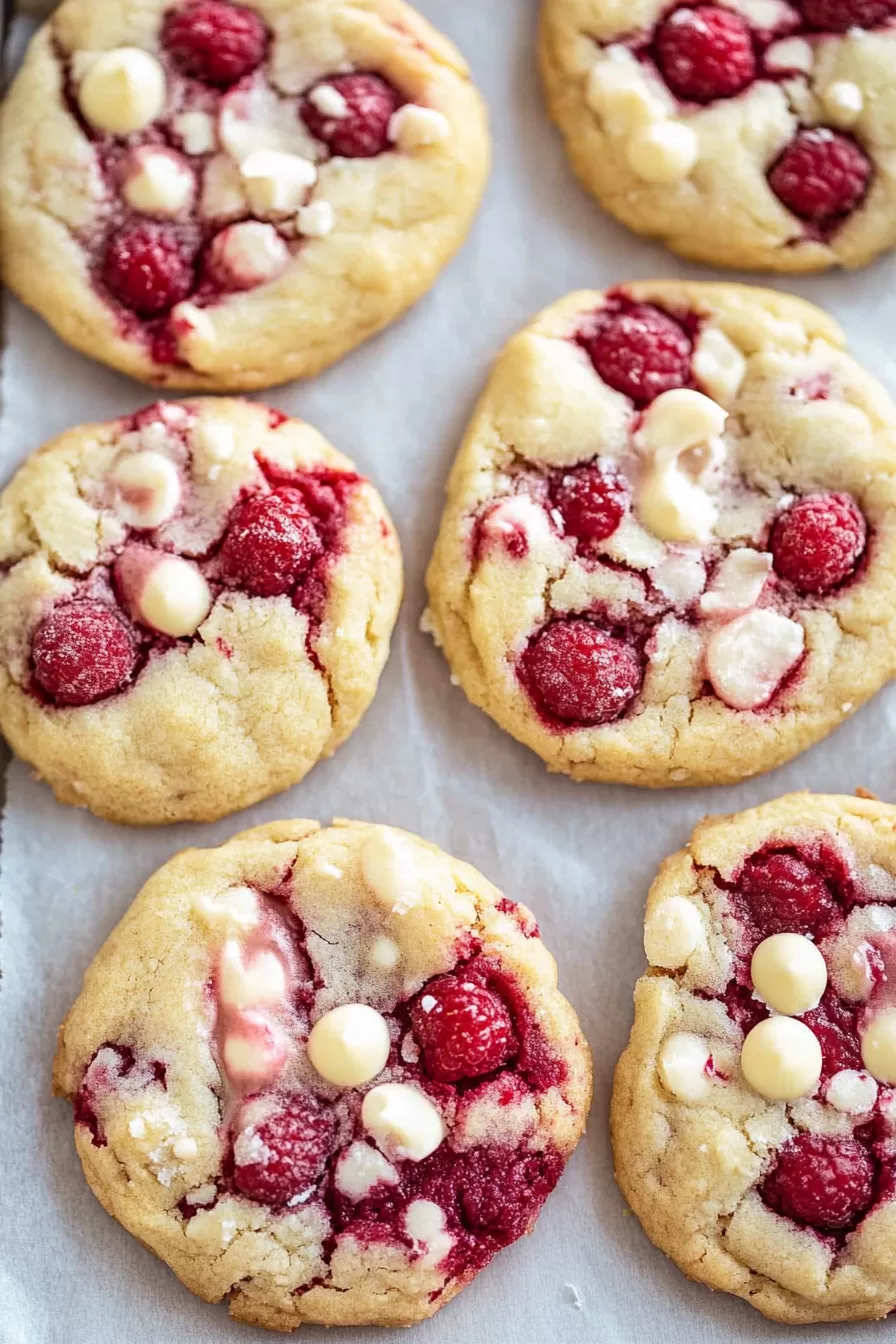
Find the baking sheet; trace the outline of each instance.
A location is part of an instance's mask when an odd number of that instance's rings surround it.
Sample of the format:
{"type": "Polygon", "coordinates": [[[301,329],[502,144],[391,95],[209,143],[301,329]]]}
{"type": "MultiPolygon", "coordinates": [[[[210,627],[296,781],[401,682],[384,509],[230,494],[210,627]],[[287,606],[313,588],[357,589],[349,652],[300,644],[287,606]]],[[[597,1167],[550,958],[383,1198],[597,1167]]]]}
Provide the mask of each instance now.
{"type": "MultiPolygon", "coordinates": [[[[432,293],[407,318],[311,384],[277,389],[267,399],[310,420],[379,483],[398,526],[406,559],[407,595],[389,663],[373,708],[349,743],[292,791],[218,824],[147,831],[117,827],[58,804],[19,762],[9,767],[0,886],[3,926],[0,1002],[0,1339],[5,1344],[216,1344],[273,1338],[229,1321],[225,1307],[204,1305],[102,1211],[83,1180],[73,1146],[70,1107],[49,1097],[56,1027],[78,991],[85,968],[144,880],[179,848],[217,843],[250,824],[285,816],[355,816],[407,827],[471,862],[535,911],[595,1053],[596,1089],[589,1130],[531,1238],[507,1250],[450,1306],[416,1331],[421,1344],[485,1338],[496,1344],[545,1344],[554,1337],[611,1344],[784,1340],[791,1332],[765,1321],[745,1304],[691,1284],[649,1244],[613,1185],[606,1107],[613,1065],[628,1036],[633,983],[643,967],[641,916],[646,890],[663,856],[681,845],[702,813],[745,807],[795,788],[850,792],[859,785],[894,798],[896,686],[885,692],[828,740],[775,774],[731,789],[654,793],[549,778],[539,760],[507,737],[450,685],[446,663],[416,626],[424,603],[422,575],[437,526],[444,478],[488,366],[504,341],[536,310],[573,288],[662,275],[711,276],[631,237],[605,217],[570,178],[559,141],[544,115],[533,63],[537,0],[420,0],[419,8],[461,45],[490,104],[497,150],[488,200],[467,245],[432,293]]],[[[3,477],[46,438],[82,420],[110,418],[145,403],[153,394],[67,350],[37,318],[8,303],[0,468],[3,477]]],[[[896,361],[889,356],[896,262],[891,258],[862,273],[784,284],[831,308],[847,329],[856,355],[896,392],[896,361]]],[[[870,1344],[893,1329],[878,1325],[802,1329],[800,1340],[870,1344]]],[[[326,1344],[362,1339],[361,1331],[332,1331],[326,1344]]],[[[404,1331],[375,1334],[385,1344],[409,1339],[404,1331]]]]}

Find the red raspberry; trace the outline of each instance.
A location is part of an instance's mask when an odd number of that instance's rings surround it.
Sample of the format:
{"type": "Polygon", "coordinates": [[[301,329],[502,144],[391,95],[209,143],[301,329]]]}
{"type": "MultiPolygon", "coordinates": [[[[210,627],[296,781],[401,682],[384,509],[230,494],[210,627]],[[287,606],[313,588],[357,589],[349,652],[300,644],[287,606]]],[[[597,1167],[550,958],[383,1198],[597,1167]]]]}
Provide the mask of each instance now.
{"type": "Polygon", "coordinates": [[[691,342],[679,323],[655,307],[648,305],[638,305],[610,316],[598,326],[594,333],[581,339],[598,374],[608,385],[630,397],[637,405],[644,406],[665,391],[687,384],[690,379],[691,342]]]}
{"type": "Polygon", "coordinates": [[[134,672],[137,656],[134,639],[124,617],[113,608],[94,600],[79,600],[59,605],[37,626],[32,643],[32,655],[36,682],[58,703],[73,706],[92,704],[122,688],[134,672]]]}
{"type": "Polygon", "coordinates": [[[248,8],[227,3],[222,0],[197,0],[191,4],[170,14],[164,25],[162,42],[184,73],[212,85],[223,87],[230,86],[254,71],[263,60],[267,44],[267,32],[264,24],[257,14],[248,8]]]}
{"type": "Polygon", "coordinates": [[[348,105],[346,115],[336,118],[324,114],[306,98],[302,104],[301,115],[313,136],[327,145],[333,155],[351,158],[368,158],[376,156],[389,148],[388,127],[390,119],[401,103],[401,98],[395,89],[377,74],[354,73],[320,81],[342,95],[348,105]]]}
{"type": "Polygon", "coordinates": [[[768,178],[771,189],[792,213],[802,219],[820,225],[830,225],[855,210],[865,196],[872,173],[871,162],[856,142],[844,135],[826,128],[799,131],[769,171],[768,178]]]}
{"type": "Polygon", "coordinates": [[[555,1152],[520,1152],[510,1147],[476,1147],[466,1154],[459,1167],[460,1200],[467,1223],[473,1228],[496,1235],[503,1245],[526,1234],[546,1199],[555,1186],[563,1170],[563,1159],[555,1152]]]}
{"type": "Polygon", "coordinates": [[[116,299],[140,317],[151,318],[167,312],[190,293],[194,284],[194,250],[182,234],[163,224],[143,223],[124,228],[112,238],[107,248],[103,264],[103,281],[116,299]]]}
{"type": "Polygon", "coordinates": [[[288,593],[321,554],[323,549],[310,515],[298,491],[285,487],[266,495],[257,494],[239,506],[226,534],[220,555],[224,577],[251,595],[269,597],[288,593]]]}
{"type": "Polygon", "coordinates": [[[588,725],[607,723],[619,718],[640,690],[642,679],[641,661],[636,650],[624,640],[611,636],[584,618],[570,618],[556,621],[546,627],[532,640],[522,659],[524,677],[537,704],[558,719],[588,725]]]}
{"type": "Polygon", "coordinates": [[[626,480],[617,472],[594,464],[561,473],[552,490],[552,502],[562,515],[566,533],[584,542],[596,543],[606,539],[615,532],[630,506],[630,493],[626,480]]]}
{"type": "Polygon", "coordinates": [[[237,1136],[234,1147],[234,1184],[241,1193],[258,1202],[274,1205],[285,1204],[313,1186],[322,1174],[335,1142],[335,1125],[333,1117],[313,1096],[297,1094],[286,1100],[282,1107],[260,1123],[242,1130],[237,1136]]]}
{"type": "Polygon", "coordinates": [[[494,1071],[517,1054],[518,1044],[510,1014],[502,1000],[489,989],[453,975],[446,975],[435,980],[426,986],[411,1010],[411,1022],[414,1035],[422,1050],[427,1073],[438,1082],[453,1082],[463,1078],[472,1078],[494,1071]]]}
{"type": "Polygon", "coordinates": [[[841,492],[805,496],[799,500],[776,520],[770,539],[775,571],[804,593],[823,593],[843,582],[853,571],[865,547],[867,530],[863,516],[850,496],[841,492]]]}
{"type": "Polygon", "coordinates": [[[760,1192],[764,1200],[778,1213],[823,1232],[841,1231],[854,1226],[873,1202],[875,1169],[873,1160],[867,1150],[853,1138],[827,1138],[809,1133],[802,1133],[780,1150],[775,1166],[765,1180],[760,1192]]]}
{"type": "Polygon", "coordinates": [[[803,1015],[803,1020],[811,1029],[818,1039],[822,1049],[823,1075],[826,1079],[843,1069],[861,1070],[863,1067],[859,1037],[856,1027],[856,1009],[843,1003],[833,991],[829,990],[819,1007],[803,1015]]]}
{"type": "Polygon", "coordinates": [[[853,28],[871,29],[887,22],[896,12],[896,0],[802,0],[801,6],[806,24],[817,31],[844,33],[853,28]]]}
{"type": "Polygon", "coordinates": [[[660,28],[657,40],[658,63],[668,85],[677,97],[702,103],[735,95],[748,86],[756,77],[756,62],[749,25],[737,13],[711,5],[694,8],[682,8],[674,11],[660,28]]]}
{"type": "Polygon", "coordinates": [[[779,932],[813,933],[824,928],[836,913],[838,907],[824,878],[800,859],[786,853],[772,853],[747,860],[737,885],[737,890],[746,902],[754,924],[763,938],[779,932]]]}

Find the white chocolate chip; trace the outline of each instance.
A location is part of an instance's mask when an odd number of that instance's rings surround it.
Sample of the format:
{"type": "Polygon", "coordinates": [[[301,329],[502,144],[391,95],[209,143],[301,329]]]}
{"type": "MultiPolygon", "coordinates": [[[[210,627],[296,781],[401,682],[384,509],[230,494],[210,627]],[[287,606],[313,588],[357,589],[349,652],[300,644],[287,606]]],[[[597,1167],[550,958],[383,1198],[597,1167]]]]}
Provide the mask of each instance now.
{"type": "Polygon", "coordinates": [[[764,588],[772,568],[772,558],[771,554],[744,547],[730,552],[718,567],[707,590],[700,602],[701,614],[708,616],[732,616],[748,610],[755,606],[764,588]]]}
{"type": "Polygon", "coordinates": [[[400,1083],[385,1083],[373,1088],[364,1098],[361,1115],[363,1126],[389,1158],[420,1161],[438,1148],[445,1136],[446,1130],[440,1113],[432,1101],[415,1087],[400,1083]]]}
{"type": "Polygon", "coordinates": [[[706,571],[699,552],[668,552],[659,564],[650,571],[650,579],[661,594],[678,606],[687,606],[702,593],[706,580],[706,571]]]}
{"type": "Polygon", "coordinates": [[[348,115],[349,109],[347,101],[343,95],[332,85],[324,83],[315,87],[308,95],[308,100],[322,116],[335,120],[342,120],[348,115]]]}
{"type": "Polygon", "coordinates": [[[415,857],[411,843],[404,837],[385,828],[376,828],[364,843],[361,854],[361,864],[364,881],[379,901],[395,913],[406,913],[420,903],[423,894],[415,857]]]}
{"type": "Polygon", "coordinates": [[[304,200],[308,190],[317,181],[317,170],[313,162],[297,155],[275,150],[255,150],[242,161],[240,169],[247,197],[254,213],[262,217],[285,216],[295,212],[304,200]]]}
{"type": "Polygon", "coordinates": [[[297,213],[297,226],[301,235],[309,237],[325,237],[332,232],[334,225],[334,213],[332,205],[328,201],[322,200],[315,200],[304,206],[300,207],[297,213]]]}
{"type": "Polygon", "coordinates": [[[234,454],[236,440],[234,426],[222,418],[205,417],[196,423],[191,436],[194,446],[214,463],[222,463],[230,460],[234,454]]]}
{"type": "Polygon", "coordinates": [[[401,959],[401,951],[399,945],[392,939],[386,936],[376,938],[369,951],[369,962],[378,969],[389,970],[397,966],[401,959]]]}
{"type": "Polygon", "coordinates": [[[195,194],[195,178],[192,170],[180,156],[170,150],[144,148],[136,151],[132,158],[130,171],[123,181],[122,194],[132,208],[148,215],[167,217],[175,217],[191,204],[195,194]]]}
{"type": "Polygon", "coordinates": [[[355,1201],[365,1198],[373,1187],[379,1184],[395,1185],[399,1179],[398,1173],[394,1167],[377,1149],[362,1141],[355,1141],[342,1153],[336,1165],[334,1180],[337,1190],[346,1197],[355,1201]]]}
{"type": "Polygon", "coordinates": [[[172,1152],[175,1158],[184,1161],[194,1158],[198,1152],[198,1146],[195,1140],[188,1136],[183,1136],[176,1139],[172,1145],[172,1152]]]}
{"type": "Polygon", "coordinates": [[[154,451],[121,454],[112,467],[110,478],[115,490],[114,509],[118,518],[128,526],[141,530],[155,529],[172,517],[178,508],[181,496],[181,485],[177,469],[170,459],[154,451]]]}
{"type": "Polygon", "coordinates": [[[822,1058],[819,1041],[810,1028],[793,1017],[773,1016],[758,1023],[745,1037],[741,1055],[741,1069],[748,1084],[763,1097],[777,1101],[793,1101],[814,1092],[821,1076],[822,1058]]]}
{"type": "Polygon", "coordinates": [[[639,449],[648,454],[659,464],[664,465],[674,460],[684,451],[710,443],[722,433],[728,417],[726,411],[708,396],[690,389],[678,388],[663,393],[654,400],[644,414],[636,442],[639,449]]]}
{"type": "Polygon", "coordinates": [[[356,1003],[340,1006],[326,1013],[312,1028],[307,1045],[308,1056],[315,1069],[326,1081],[341,1087],[355,1087],[369,1081],[382,1071],[388,1059],[391,1044],[388,1025],[382,1015],[368,1005],[356,1003]]]}
{"type": "Polygon", "coordinates": [[[449,137],[451,129],[448,119],[440,112],[434,109],[413,104],[405,104],[393,113],[388,124],[388,138],[403,151],[407,152],[443,142],[449,137]]]}
{"type": "Polygon", "coordinates": [[[724,452],[724,446],[719,438],[727,419],[727,412],[710,398],[689,389],[675,389],[658,396],[645,413],[635,441],[637,448],[650,459],[636,491],[636,509],[643,523],[658,538],[668,541],[708,541],[718,515],[717,508],[701,485],[683,469],[681,457],[699,450],[713,468],[724,452]]]}
{"type": "Polygon", "coordinates": [[[294,99],[281,97],[264,77],[256,77],[251,83],[233,88],[221,99],[218,123],[220,144],[235,163],[240,165],[252,152],[275,150],[314,160],[319,148],[297,111],[294,99]]]}
{"type": "Polygon", "coordinates": [[[629,165],[637,177],[646,182],[666,184],[682,180],[688,176],[697,161],[699,149],[697,137],[691,129],[680,122],[669,120],[651,122],[635,130],[626,141],[626,153],[629,165]]]}
{"type": "Polygon", "coordinates": [[[439,1263],[454,1245],[454,1238],[445,1231],[446,1222],[444,1212],[440,1206],[432,1201],[424,1199],[413,1200],[406,1210],[404,1219],[405,1231],[414,1244],[415,1251],[421,1258],[421,1262],[424,1267],[433,1267],[439,1263]]]}
{"type": "Polygon", "coordinates": [[[804,630],[800,624],[767,609],[755,609],[723,626],[710,637],[706,651],[707,672],[716,695],[733,709],[744,710],[759,708],[769,701],[783,678],[793,667],[802,655],[805,642],[804,630]]]}
{"type": "Polygon", "coordinates": [[[864,96],[860,86],[850,81],[837,80],[830,84],[821,94],[821,100],[829,119],[838,127],[848,129],[854,125],[864,110],[864,96]]]}
{"type": "Polygon", "coordinates": [[[730,405],[737,396],[746,373],[747,363],[740,349],[718,327],[707,327],[701,333],[694,348],[692,366],[694,373],[714,400],[723,405],[730,405]]]}
{"type": "Polygon", "coordinates": [[[815,59],[812,46],[804,39],[795,37],[782,39],[771,44],[767,49],[765,55],[765,65],[769,71],[777,73],[788,73],[792,72],[811,74],[814,67],[815,59]]]}
{"type": "Polygon", "coordinates": [[[197,156],[209,153],[215,148],[216,138],[214,120],[208,113],[197,111],[186,111],[175,116],[172,123],[175,134],[179,137],[184,150],[188,155],[197,156]]]}
{"type": "Polygon", "coordinates": [[[712,1087],[712,1082],[707,1070],[711,1055],[708,1045],[704,1039],[692,1033],[678,1032],[667,1038],[660,1051],[658,1059],[658,1070],[663,1086],[679,1100],[696,1102],[708,1096],[712,1087]]]}
{"type": "Polygon", "coordinates": [[[90,66],[84,76],[78,92],[78,104],[85,118],[92,126],[115,135],[124,136],[145,128],[158,118],[164,109],[166,101],[166,81],[162,65],[150,54],[137,47],[122,47],[101,54],[90,66]]]}
{"type": "Polygon", "coordinates": [[[528,543],[543,544],[551,540],[552,534],[546,510],[527,493],[509,496],[488,511],[482,523],[482,532],[485,537],[503,540],[519,535],[528,543]]]}
{"type": "Polygon", "coordinates": [[[137,1138],[141,1138],[145,1136],[146,1130],[146,1126],[144,1118],[139,1115],[130,1120],[128,1126],[128,1131],[131,1136],[137,1138]]]}
{"type": "Polygon", "coordinates": [[[174,306],[171,315],[171,325],[176,334],[179,347],[186,343],[199,343],[208,347],[213,346],[216,340],[214,323],[209,313],[192,303],[186,301],[174,306]]]}
{"type": "Polygon", "coordinates": [[[586,85],[585,99],[590,109],[600,118],[611,134],[624,134],[638,127],[665,118],[667,109],[658,90],[652,87],[640,62],[625,47],[610,47],[590,70],[586,85]]]}
{"type": "Polygon", "coordinates": [[[756,947],[751,960],[751,974],[755,990],[762,1000],[778,1013],[798,1016],[817,1007],[827,986],[827,967],[823,956],[814,943],[803,935],[792,933],[779,933],[766,938],[756,947]]]}
{"type": "Polygon", "coordinates": [[[210,254],[214,271],[221,281],[236,289],[248,289],[272,281],[284,270],[289,260],[289,252],[286,244],[272,225],[253,220],[232,225],[217,235],[211,245],[210,254]]]}
{"type": "Polygon", "coordinates": [[[190,1192],[184,1196],[185,1202],[192,1206],[201,1206],[213,1203],[217,1195],[217,1187],[211,1183],[207,1183],[190,1192]]]}
{"type": "Polygon", "coordinates": [[[863,1063],[871,1075],[880,1082],[890,1085],[896,1083],[896,1008],[887,1008],[875,1014],[861,1036],[861,1050],[863,1063]]]}
{"type": "Polygon", "coordinates": [[[204,895],[198,898],[196,907],[204,921],[214,926],[220,924],[233,927],[239,930],[248,930],[255,927],[259,920],[259,905],[257,893],[251,888],[239,885],[214,896],[204,895]]]}
{"type": "Polygon", "coordinates": [[[222,1054],[225,1067],[232,1081],[244,1087],[255,1086],[270,1082],[279,1076],[285,1065],[287,1057],[287,1043],[281,1032],[266,1018],[256,1012],[245,1012],[240,1015],[236,1024],[225,1037],[222,1054]]]}
{"type": "Polygon", "coordinates": [[[211,158],[205,166],[202,177],[201,214],[207,219],[220,223],[243,217],[248,212],[248,203],[242,177],[236,164],[225,155],[221,154],[211,158]]]}
{"type": "Polygon", "coordinates": [[[661,901],[646,920],[644,942],[646,956],[651,965],[668,969],[676,969],[684,965],[703,939],[703,926],[699,911],[692,902],[683,897],[673,896],[661,901]]]}
{"type": "Polygon", "coordinates": [[[234,939],[227,939],[222,950],[219,974],[221,1002],[228,1007],[238,1009],[279,1003],[284,1000],[287,987],[285,970],[281,959],[274,951],[264,950],[256,952],[248,962],[244,962],[240,943],[234,939]]]}
{"type": "Polygon", "coordinates": [[[208,614],[212,603],[212,595],[208,583],[195,564],[178,556],[164,554],[148,571],[134,603],[138,615],[141,620],[161,633],[174,637],[184,637],[194,634],[208,614]]]}
{"type": "Polygon", "coordinates": [[[870,1112],[876,1103],[878,1092],[877,1083],[865,1072],[849,1069],[839,1071],[832,1076],[826,1090],[825,1100],[838,1111],[852,1115],[861,1115],[870,1112]]]}

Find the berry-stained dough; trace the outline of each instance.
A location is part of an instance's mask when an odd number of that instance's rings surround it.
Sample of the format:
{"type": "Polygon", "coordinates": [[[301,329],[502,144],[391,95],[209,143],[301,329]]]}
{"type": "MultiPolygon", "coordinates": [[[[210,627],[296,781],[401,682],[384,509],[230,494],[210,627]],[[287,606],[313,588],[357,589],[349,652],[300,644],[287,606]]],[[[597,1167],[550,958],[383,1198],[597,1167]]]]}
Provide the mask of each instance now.
{"type": "Polygon", "coordinates": [[[218,849],[188,851],[172,859],[146,885],[87,973],[84,988],[60,1031],[54,1087],[74,1104],[76,1146],[88,1181],[104,1207],[207,1301],[227,1299],[234,1318],[280,1331],[305,1323],[407,1325],[426,1318],[456,1294],[505,1246],[529,1232],[582,1133],[591,1093],[591,1057],[573,1010],[557,989],[557,970],[529,911],[503,896],[474,869],[407,833],[363,823],[295,821],[249,830],[218,849]]]}
{"type": "Polygon", "coordinates": [[[11,746],[49,782],[60,799],[118,821],[147,824],[216,818],[286,788],[349,737],[374,695],[400,600],[403,573],[397,536],[377,491],[310,426],[268,408],[236,399],[158,404],[119,420],[70,430],[29,458],[0,496],[0,726],[11,746]]]}
{"type": "Polygon", "coordinates": [[[896,5],[889,0],[737,0],[729,6],[684,3],[671,7],[655,0],[543,0],[540,59],[550,113],[561,130],[575,171],[604,207],[635,232],[658,238],[681,255],[723,266],[809,273],[835,265],[860,266],[896,244],[896,172],[893,167],[896,102],[896,5]]]}
{"type": "Polygon", "coordinates": [[[484,187],[489,151],[484,111],[459,52],[401,0],[259,0],[248,7],[223,0],[96,4],[89,0],[66,0],[34,39],[0,118],[2,261],[5,282],[73,346],[144,381],[175,388],[241,391],[314,374],[392,320],[424,294],[464,239],[484,187]]]}
{"type": "Polygon", "coordinates": [[[644,281],[611,291],[575,293],[545,311],[503,351],[472,421],[449,480],[448,501],[428,577],[430,607],[424,618],[467,696],[556,769],[574,777],[655,786],[731,782],[772,768],[819,740],[885,683],[896,664],[896,412],[886,393],[845,353],[842,334],[826,314],[794,297],[736,285],[644,281]]]}
{"type": "Polygon", "coordinates": [[[896,993],[896,808],[875,801],[797,793],[733,816],[711,818],[698,825],[686,849],[666,860],[649,894],[645,920],[645,949],[651,970],[637,982],[632,1037],[617,1066],[612,1103],[613,1143],[618,1184],[652,1240],[694,1279],[742,1297],[773,1319],[794,1323],[874,1319],[892,1312],[896,1298],[896,993]]]}

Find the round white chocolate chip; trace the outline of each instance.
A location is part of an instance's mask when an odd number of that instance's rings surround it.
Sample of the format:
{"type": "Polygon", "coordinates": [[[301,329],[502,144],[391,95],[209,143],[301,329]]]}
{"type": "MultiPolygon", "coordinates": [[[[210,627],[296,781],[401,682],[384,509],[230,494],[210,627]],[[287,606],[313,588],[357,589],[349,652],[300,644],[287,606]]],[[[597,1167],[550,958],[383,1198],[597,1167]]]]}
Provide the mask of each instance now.
{"type": "Polygon", "coordinates": [[[152,55],[137,47],[123,47],[100,54],[83,77],[78,93],[79,108],[90,125],[118,136],[124,136],[145,128],[158,118],[164,109],[166,101],[166,81],[162,66],[152,55]]]}
{"type": "Polygon", "coordinates": [[[682,897],[674,896],[663,900],[646,920],[644,942],[646,956],[651,965],[667,969],[676,969],[684,965],[702,940],[703,926],[699,912],[692,902],[682,897]]]}
{"type": "Polygon", "coordinates": [[[383,970],[389,970],[397,966],[401,959],[401,951],[399,945],[392,939],[386,936],[376,938],[370,949],[369,960],[372,965],[383,970]]]}
{"type": "Polygon", "coordinates": [[[674,120],[652,121],[633,131],[626,142],[626,153],[629,165],[638,178],[649,183],[667,184],[682,180],[688,176],[697,161],[699,149],[697,137],[690,128],[674,120]]]}
{"type": "Polygon", "coordinates": [[[193,172],[184,160],[173,151],[162,149],[144,149],[136,151],[132,159],[132,168],[123,183],[122,194],[132,208],[146,214],[173,218],[191,204],[195,194],[195,180],[193,172]]]}
{"type": "Polygon", "coordinates": [[[706,663],[708,675],[717,696],[733,709],[748,710],[763,706],[769,701],[782,680],[802,656],[805,640],[803,628],[799,623],[765,608],[752,610],[722,626],[709,637],[706,650],[706,663]]]}
{"type": "Polygon", "coordinates": [[[298,155],[275,150],[255,150],[242,161],[240,169],[246,194],[254,213],[261,216],[284,216],[296,212],[317,179],[317,170],[313,162],[298,155]]]}
{"type": "Polygon", "coordinates": [[[803,935],[792,933],[779,933],[766,938],[755,949],[751,962],[751,974],[755,991],[769,1007],[782,1014],[798,1016],[817,1007],[827,986],[827,968],[824,958],[814,943],[803,935]]]}
{"type": "Polygon", "coordinates": [[[195,156],[209,153],[215,148],[216,138],[214,119],[207,113],[199,111],[187,111],[179,114],[173,118],[173,129],[180,138],[184,150],[188,155],[195,156]]]}
{"type": "Polygon", "coordinates": [[[391,116],[388,127],[388,138],[401,149],[406,152],[443,142],[449,137],[451,128],[448,120],[440,111],[414,104],[404,104],[391,116]]]}
{"type": "Polygon", "coordinates": [[[154,451],[121,454],[111,469],[110,478],[115,490],[114,510],[118,518],[128,526],[141,530],[153,530],[169,520],[177,510],[181,496],[180,478],[176,467],[170,459],[154,451]]]}
{"type": "Polygon", "coordinates": [[[791,1016],[773,1016],[758,1023],[745,1037],[741,1054],[741,1069],[748,1084],[763,1097],[777,1101],[793,1101],[815,1092],[821,1075],[822,1055],[818,1039],[808,1026],[791,1016]]]}
{"type": "Polygon", "coordinates": [[[864,96],[860,87],[850,81],[837,80],[830,84],[821,94],[821,100],[830,120],[838,127],[849,129],[854,125],[864,110],[864,96]]]}
{"type": "Polygon", "coordinates": [[[272,225],[254,220],[231,225],[216,236],[212,244],[211,252],[214,268],[224,281],[236,288],[251,288],[271,281],[281,273],[289,261],[289,251],[286,244],[272,225]]]}
{"type": "Polygon", "coordinates": [[[867,1073],[850,1069],[839,1071],[832,1076],[826,1090],[825,1100],[838,1111],[852,1115],[861,1115],[870,1112],[876,1103],[878,1092],[877,1083],[867,1073]]]}
{"type": "Polygon", "coordinates": [[[686,1032],[678,1032],[667,1038],[660,1051],[658,1059],[658,1072],[663,1085],[674,1097],[684,1101],[697,1102],[708,1096],[712,1087],[712,1081],[707,1070],[711,1055],[706,1041],[698,1035],[686,1032]]]}
{"type": "Polygon", "coordinates": [[[177,638],[193,635],[208,615],[212,602],[212,595],[207,581],[194,564],[178,556],[164,555],[148,570],[142,586],[136,597],[135,606],[140,619],[161,633],[177,638]]]}
{"type": "Polygon", "coordinates": [[[889,1085],[896,1084],[896,1008],[888,1008],[875,1013],[862,1033],[861,1042],[862,1059],[868,1072],[878,1081],[889,1085]]]}
{"type": "Polygon", "coordinates": [[[220,997],[225,1006],[236,1009],[280,1003],[285,999],[287,985],[284,966],[279,956],[271,950],[262,950],[255,953],[248,962],[244,962],[241,944],[236,939],[227,939],[222,950],[219,973],[220,997]]]}
{"type": "Polygon", "coordinates": [[[388,1025],[382,1015],[368,1005],[357,1003],[340,1006],[326,1013],[312,1028],[307,1045],[308,1056],[315,1069],[326,1081],[342,1087],[355,1087],[369,1081],[382,1071],[388,1059],[391,1044],[388,1025]]]}
{"type": "Polygon", "coordinates": [[[363,1125],[387,1156],[394,1159],[422,1160],[437,1149],[445,1137],[446,1129],[440,1113],[432,1101],[415,1087],[400,1083],[385,1083],[373,1088],[364,1098],[361,1115],[363,1125]]]}

